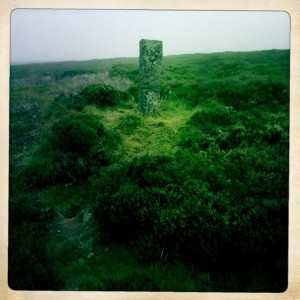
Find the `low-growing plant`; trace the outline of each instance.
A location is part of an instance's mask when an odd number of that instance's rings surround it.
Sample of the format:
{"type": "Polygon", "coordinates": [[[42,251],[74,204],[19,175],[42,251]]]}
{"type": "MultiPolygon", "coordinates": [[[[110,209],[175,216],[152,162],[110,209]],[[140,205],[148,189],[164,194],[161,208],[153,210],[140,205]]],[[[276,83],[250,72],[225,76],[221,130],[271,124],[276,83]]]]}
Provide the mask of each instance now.
{"type": "Polygon", "coordinates": [[[198,126],[204,130],[210,130],[210,132],[213,128],[215,130],[219,127],[224,126],[228,126],[234,123],[235,119],[234,116],[235,118],[234,112],[224,106],[218,105],[214,106],[216,107],[212,107],[204,108],[201,110],[194,113],[190,119],[190,123],[194,125],[198,126]]]}
{"type": "Polygon", "coordinates": [[[133,92],[134,94],[134,90],[126,91],[120,90],[108,84],[90,84],[81,89],[78,93],[69,93],[71,94],[62,93],[55,98],[50,104],[46,112],[45,116],[48,117],[55,113],[60,111],[64,109],[72,109],[78,111],[82,111],[86,105],[95,105],[99,107],[108,107],[123,103],[124,102],[128,102],[132,97],[130,93],[133,92]]]}
{"type": "Polygon", "coordinates": [[[180,129],[180,138],[179,143],[178,143],[181,148],[189,149],[190,151],[197,152],[205,150],[207,150],[211,144],[215,144],[216,140],[213,136],[208,134],[193,126],[187,126],[180,129]]]}
{"type": "Polygon", "coordinates": [[[115,76],[119,76],[126,77],[134,81],[136,81],[138,80],[139,70],[135,64],[116,64],[114,65],[113,65],[110,71],[110,76],[115,77],[115,76]]]}
{"type": "Polygon", "coordinates": [[[151,230],[152,223],[159,211],[160,206],[165,204],[165,202],[171,201],[174,206],[176,201],[176,194],[171,190],[175,188],[172,184],[178,177],[173,166],[169,164],[170,158],[162,156],[152,156],[148,155],[134,160],[128,163],[110,166],[108,171],[103,167],[98,176],[94,181],[93,185],[97,195],[96,199],[95,217],[101,224],[105,228],[106,232],[110,232],[114,239],[120,239],[133,238],[139,235],[143,232],[145,233],[151,230]],[[105,178],[100,174],[106,174],[105,178]],[[174,175],[174,179],[170,176],[174,175]],[[166,188],[159,188],[164,186],[166,188]]]}
{"type": "Polygon", "coordinates": [[[78,70],[74,69],[76,70],[67,70],[59,72],[56,74],[55,75],[55,79],[59,79],[58,80],[65,78],[72,77],[85,74],[95,74],[95,71],[85,70],[78,70]]]}
{"type": "Polygon", "coordinates": [[[105,138],[107,134],[100,120],[97,116],[85,113],[71,113],[70,113],[57,121],[53,124],[52,129],[52,134],[51,136],[52,142],[55,146],[63,151],[72,152],[78,152],[83,154],[87,154],[90,148],[94,146],[105,138]]]}
{"type": "Polygon", "coordinates": [[[120,117],[119,122],[118,128],[123,132],[126,134],[132,134],[137,128],[143,124],[143,120],[141,116],[132,114],[128,114],[130,115],[125,115],[120,117]]]}
{"type": "Polygon", "coordinates": [[[119,91],[112,87],[113,86],[98,84],[93,84],[86,87],[81,91],[79,95],[84,98],[88,105],[89,104],[93,104],[97,105],[101,107],[110,106],[118,104],[123,101],[129,98],[129,96],[127,92],[119,91]]]}
{"type": "Polygon", "coordinates": [[[23,176],[28,180],[30,185],[40,185],[44,186],[50,184],[61,183],[76,179],[86,178],[96,171],[98,166],[105,165],[109,165],[113,158],[112,150],[118,146],[118,136],[114,133],[105,129],[98,116],[81,112],[70,112],[58,120],[53,124],[47,140],[44,144],[40,145],[36,152],[35,156],[28,160],[23,171],[23,176]]]}
{"type": "Polygon", "coordinates": [[[47,236],[48,232],[47,223],[53,216],[53,211],[50,205],[45,203],[34,194],[23,193],[11,198],[9,205],[9,231],[8,282],[11,289],[16,290],[39,290],[58,289],[61,287],[61,283],[55,276],[51,267],[48,263],[46,252],[47,236]]]}

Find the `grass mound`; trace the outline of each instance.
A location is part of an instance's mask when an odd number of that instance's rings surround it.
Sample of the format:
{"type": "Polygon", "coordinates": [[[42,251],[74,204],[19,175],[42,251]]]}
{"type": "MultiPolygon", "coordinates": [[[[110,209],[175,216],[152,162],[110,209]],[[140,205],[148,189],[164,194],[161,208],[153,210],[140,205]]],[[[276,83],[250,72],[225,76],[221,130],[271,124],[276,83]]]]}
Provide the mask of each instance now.
{"type": "Polygon", "coordinates": [[[73,109],[77,111],[81,111],[88,105],[94,105],[98,107],[104,108],[119,105],[124,102],[128,102],[132,97],[130,93],[126,91],[116,89],[116,88],[108,84],[90,84],[80,90],[78,93],[74,94],[67,95],[63,93],[55,98],[46,112],[46,117],[48,117],[54,113],[62,110],[63,108],[68,109],[73,109]]]}
{"type": "Polygon", "coordinates": [[[109,165],[113,158],[112,149],[116,148],[118,143],[118,136],[104,128],[99,117],[95,115],[88,114],[83,112],[71,112],[71,111],[59,120],[53,123],[47,140],[36,151],[35,155],[28,160],[22,175],[33,185],[43,186],[67,182],[77,179],[81,179],[86,178],[96,171],[99,166],[104,165],[109,165]]]}
{"type": "Polygon", "coordinates": [[[126,97],[130,98],[129,97],[129,96],[126,92],[122,92],[117,90],[111,86],[107,85],[96,84],[85,87],[80,93],[80,96],[84,98],[88,105],[89,104],[94,104],[100,106],[110,106],[118,104],[120,104],[121,101],[126,100],[126,97]]]}

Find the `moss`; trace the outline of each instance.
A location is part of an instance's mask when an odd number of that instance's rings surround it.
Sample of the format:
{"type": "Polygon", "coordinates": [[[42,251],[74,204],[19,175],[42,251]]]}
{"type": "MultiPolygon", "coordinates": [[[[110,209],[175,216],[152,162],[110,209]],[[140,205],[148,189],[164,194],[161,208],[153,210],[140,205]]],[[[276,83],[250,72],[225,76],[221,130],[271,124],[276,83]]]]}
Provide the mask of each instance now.
{"type": "Polygon", "coordinates": [[[143,38],[140,42],[140,56],[139,60],[140,64],[140,88],[139,92],[140,110],[143,113],[149,113],[154,112],[158,109],[160,97],[160,92],[162,65],[162,42],[154,40],[144,40],[143,38]]]}

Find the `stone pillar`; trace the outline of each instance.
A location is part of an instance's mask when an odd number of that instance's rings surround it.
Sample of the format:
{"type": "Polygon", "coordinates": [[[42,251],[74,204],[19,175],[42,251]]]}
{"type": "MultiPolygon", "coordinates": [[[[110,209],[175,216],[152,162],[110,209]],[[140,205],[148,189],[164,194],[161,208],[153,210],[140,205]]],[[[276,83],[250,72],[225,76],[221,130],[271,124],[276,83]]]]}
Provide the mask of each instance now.
{"type": "Polygon", "coordinates": [[[142,39],[140,42],[139,71],[140,80],[139,93],[139,98],[140,112],[145,114],[157,111],[159,106],[160,96],[160,86],[162,67],[162,41],[154,40],[148,40],[142,39]]]}

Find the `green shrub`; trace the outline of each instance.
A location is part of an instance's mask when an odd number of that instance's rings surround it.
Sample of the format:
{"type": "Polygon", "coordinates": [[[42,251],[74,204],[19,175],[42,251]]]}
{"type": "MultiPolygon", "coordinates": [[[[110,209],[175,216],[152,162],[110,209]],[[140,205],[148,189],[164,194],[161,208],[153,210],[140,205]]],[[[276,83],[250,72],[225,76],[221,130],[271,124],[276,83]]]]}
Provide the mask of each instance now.
{"type": "Polygon", "coordinates": [[[91,84],[82,89],[79,93],[75,94],[66,95],[62,94],[56,97],[49,105],[45,113],[45,117],[49,117],[56,113],[58,113],[67,109],[73,109],[77,111],[82,111],[86,105],[95,105],[100,107],[104,107],[113,106],[121,103],[130,99],[131,98],[131,94],[135,94],[135,90],[133,86],[129,91],[120,91],[113,87],[109,85],[101,84],[91,84]]]}
{"type": "Polygon", "coordinates": [[[176,187],[176,173],[174,167],[169,163],[171,158],[162,156],[152,156],[149,155],[134,159],[131,163],[113,165],[107,168],[101,168],[98,178],[93,180],[93,189],[96,191],[97,197],[95,212],[95,217],[114,238],[123,240],[127,238],[132,238],[136,237],[142,233],[149,233],[153,225],[151,225],[156,218],[160,207],[171,201],[174,206],[178,200],[174,191],[176,187]]]}
{"type": "Polygon", "coordinates": [[[211,147],[218,147],[223,150],[227,150],[238,145],[238,144],[242,143],[245,134],[239,131],[242,127],[234,124],[239,121],[239,117],[236,111],[231,108],[225,107],[217,103],[213,102],[193,114],[183,127],[179,128],[180,136],[178,143],[180,147],[196,152],[208,150],[211,147]]]}
{"type": "Polygon", "coordinates": [[[266,129],[264,134],[264,138],[267,143],[271,146],[273,146],[279,142],[281,138],[284,133],[283,129],[280,125],[274,124],[276,125],[271,125],[267,124],[266,129]]]}
{"type": "Polygon", "coordinates": [[[48,136],[48,140],[38,148],[35,154],[26,164],[22,174],[31,186],[43,186],[51,184],[62,183],[72,180],[86,178],[93,173],[97,172],[97,168],[102,165],[109,165],[113,159],[113,154],[112,150],[117,147],[119,140],[118,136],[114,133],[105,129],[98,116],[81,112],[70,112],[54,123],[48,136]]]}
{"type": "Polygon", "coordinates": [[[157,261],[162,253],[172,261],[182,260],[190,262],[204,268],[225,268],[233,264],[241,265],[254,264],[268,259],[268,252],[278,246],[278,257],[285,257],[287,245],[279,245],[281,240],[287,232],[287,189],[281,192],[270,183],[279,180],[276,185],[282,187],[285,180],[274,173],[269,179],[261,176],[268,166],[261,164],[269,154],[257,154],[238,150],[225,153],[216,148],[210,150],[209,154],[204,152],[196,156],[189,153],[178,154],[177,163],[173,158],[146,156],[137,158],[127,165],[114,169],[106,179],[103,174],[98,180],[98,194],[96,202],[95,217],[100,221],[102,230],[108,233],[114,241],[129,242],[136,250],[143,261],[157,261]],[[280,225],[275,232],[269,222],[269,218],[280,225]],[[111,184],[114,173],[117,179],[111,184]]]}
{"type": "Polygon", "coordinates": [[[199,129],[194,127],[195,126],[187,126],[180,129],[180,138],[178,144],[181,148],[188,149],[189,151],[198,152],[202,150],[207,150],[210,146],[211,145],[215,144],[216,141],[214,136],[209,134],[205,133],[199,129]]]}
{"type": "Polygon", "coordinates": [[[274,82],[270,80],[254,80],[242,84],[237,82],[228,83],[219,88],[217,92],[217,96],[225,105],[234,107],[236,109],[246,109],[252,106],[257,105],[263,105],[263,106],[276,104],[276,102],[280,104],[287,104],[289,100],[289,92],[288,88],[279,82],[274,82]]]}
{"type": "Polygon", "coordinates": [[[47,225],[50,219],[53,218],[53,210],[34,194],[22,193],[15,197],[10,197],[9,210],[9,241],[8,264],[8,283],[11,289],[18,290],[51,290],[61,288],[61,283],[55,276],[51,267],[48,263],[46,252],[46,247],[48,235],[48,230],[47,225]]]}
{"type": "Polygon", "coordinates": [[[42,148],[37,152],[35,156],[30,159],[26,164],[24,169],[21,173],[21,176],[26,180],[27,184],[31,187],[43,187],[54,184],[67,182],[72,181],[76,178],[77,179],[82,179],[88,177],[91,173],[89,161],[78,153],[66,152],[49,148],[49,143],[48,145],[44,145],[49,149],[42,150],[42,148]]]}
{"type": "Polygon", "coordinates": [[[155,212],[155,206],[150,202],[156,201],[149,194],[135,184],[125,183],[120,186],[118,191],[117,191],[111,195],[106,193],[99,193],[97,199],[97,206],[95,210],[95,216],[100,222],[101,228],[105,230],[106,233],[110,234],[110,238],[114,241],[122,242],[129,241],[136,238],[143,233],[147,234],[150,229],[149,226],[151,226],[150,215],[149,215],[152,210],[151,217],[155,212]],[[147,214],[143,215],[143,209],[147,209],[147,214]]]}
{"type": "MultiPolygon", "coordinates": [[[[178,260],[188,261],[206,268],[234,262],[236,258],[232,253],[237,253],[244,259],[254,259],[262,249],[255,250],[254,245],[260,241],[253,236],[248,242],[241,238],[237,239],[235,228],[240,228],[242,224],[236,223],[230,224],[231,220],[237,219],[245,225],[245,233],[251,226],[252,219],[247,218],[247,209],[242,211],[244,204],[230,203],[230,199],[215,196],[209,192],[207,184],[199,184],[199,179],[193,180],[186,178],[185,183],[180,185],[174,181],[158,188],[156,182],[148,183],[141,188],[137,183],[125,182],[119,184],[113,183],[114,188],[102,192],[102,185],[98,186],[99,190],[96,202],[95,216],[100,224],[101,230],[109,234],[114,241],[130,243],[138,252],[140,258],[144,261],[157,261],[162,253],[171,261],[178,260]],[[251,253],[246,249],[251,246],[251,253]]],[[[138,173],[131,173],[131,180],[137,181],[138,173]]],[[[106,179],[103,183],[104,187],[110,180],[106,179]]],[[[151,164],[147,172],[150,173],[151,164]]],[[[271,234],[268,229],[267,234],[271,234]]]]}
{"type": "Polygon", "coordinates": [[[126,77],[134,81],[138,81],[139,70],[135,64],[116,64],[112,66],[109,75],[113,77],[116,76],[126,77]]]}
{"type": "MultiPolygon", "coordinates": [[[[52,101],[50,103],[45,110],[43,114],[44,118],[47,119],[57,119],[68,113],[68,111],[73,105],[74,104],[70,104],[70,101],[71,97],[67,97],[66,95],[62,94],[58,96],[52,101]]],[[[75,105],[74,108],[76,110],[82,110],[83,107],[80,106],[80,108],[75,105]]]]}
{"type": "MultiPolygon", "coordinates": [[[[237,124],[230,128],[230,130],[226,137],[225,135],[226,140],[223,142],[226,143],[226,148],[234,148],[243,144],[247,144],[248,141],[249,143],[249,131],[247,131],[245,127],[242,125],[237,124]]],[[[222,139],[220,142],[222,143],[222,139]]]]}
{"type": "Polygon", "coordinates": [[[162,249],[170,259],[179,259],[187,260],[192,258],[196,262],[199,255],[207,262],[212,262],[209,253],[216,252],[216,243],[213,239],[215,233],[223,227],[222,216],[212,212],[209,203],[211,196],[205,184],[200,185],[198,181],[188,181],[175,165],[171,158],[163,157],[144,156],[131,162],[127,168],[123,169],[123,174],[127,174],[127,182],[122,181],[122,174],[118,185],[115,180],[110,190],[106,185],[111,181],[107,178],[102,180],[102,176],[97,180],[98,193],[95,211],[95,218],[99,221],[101,229],[110,234],[112,239],[116,241],[131,241],[132,245],[139,251],[142,260],[150,261],[158,259],[162,249]],[[212,217],[221,219],[215,229],[209,221],[212,217]],[[198,234],[201,232],[210,233],[208,238],[198,234]],[[194,243],[202,245],[198,248],[194,249],[194,243]],[[180,184],[181,179],[185,179],[184,184],[180,184]]]}
{"type": "Polygon", "coordinates": [[[236,109],[244,109],[248,107],[250,99],[254,96],[255,92],[255,86],[250,83],[230,82],[226,82],[216,91],[216,95],[225,105],[234,107],[236,109]]]}
{"type": "Polygon", "coordinates": [[[200,111],[195,112],[191,117],[190,119],[190,123],[204,129],[205,130],[209,130],[213,128],[216,128],[216,126],[228,126],[234,123],[234,113],[227,108],[221,106],[217,106],[213,108],[204,108],[200,111]]]}
{"type": "Polygon", "coordinates": [[[200,104],[200,105],[206,102],[216,98],[217,90],[219,87],[220,83],[217,81],[207,81],[205,82],[201,82],[199,83],[186,86],[186,99],[192,106],[196,106],[200,104]]]}
{"type": "Polygon", "coordinates": [[[130,96],[134,98],[133,99],[137,100],[138,98],[138,86],[137,84],[133,84],[127,91],[130,96]]]}
{"type": "Polygon", "coordinates": [[[127,92],[122,92],[117,90],[111,86],[109,85],[97,84],[93,84],[86,87],[80,92],[79,96],[83,98],[87,103],[88,104],[93,104],[101,107],[112,106],[118,104],[120,104],[120,102],[125,100],[129,98],[129,96],[127,92]]]}
{"type": "MultiPolygon", "coordinates": [[[[289,87],[281,82],[263,77],[260,80],[252,76],[245,80],[241,80],[237,78],[234,78],[226,80],[221,77],[195,83],[188,83],[180,84],[171,88],[172,85],[169,85],[170,89],[179,97],[185,98],[192,106],[197,106],[213,99],[218,99],[218,101],[222,101],[226,106],[230,106],[236,109],[241,110],[247,109],[255,105],[273,105],[277,103],[283,105],[289,103],[289,87]]],[[[163,90],[166,90],[165,86],[163,90]]]]}
{"type": "Polygon", "coordinates": [[[178,176],[176,166],[172,162],[172,158],[167,156],[161,155],[145,155],[143,156],[134,158],[130,164],[128,170],[128,176],[133,179],[142,187],[155,186],[159,187],[164,186],[175,181],[178,176]]]}
{"type": "Polygon", "coordinates": [[[90,148],[106,138],[106,133],[104,128],[100,120],[97,116],[85,113],[70,113],[54,123],[52,127],[52,136],[53,142],[55,146],[63,151],[78,152],[85,154],[87,154],[90,148]]]}

